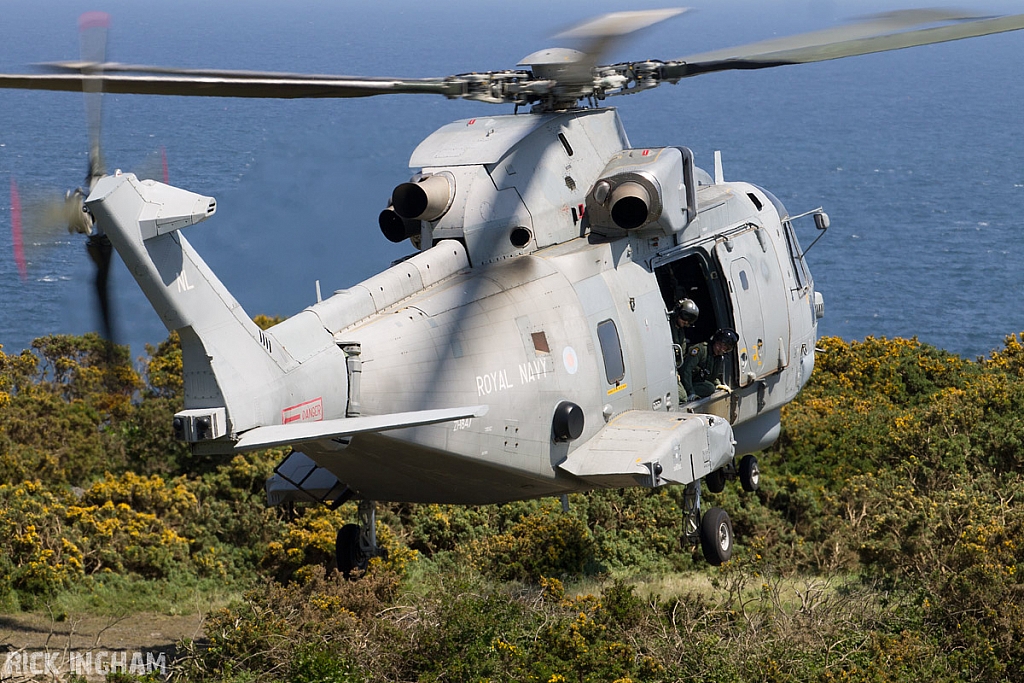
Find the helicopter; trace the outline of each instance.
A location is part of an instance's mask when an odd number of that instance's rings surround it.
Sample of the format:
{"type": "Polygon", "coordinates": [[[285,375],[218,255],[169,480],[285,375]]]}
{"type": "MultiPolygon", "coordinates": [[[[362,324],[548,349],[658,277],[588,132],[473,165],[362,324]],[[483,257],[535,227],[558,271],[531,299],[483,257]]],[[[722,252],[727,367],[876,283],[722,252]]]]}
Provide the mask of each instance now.
{"type": "MultiPolygon", "coordinates": [[[[756,453],[776,441],[782,407],[794,398],[813,372],[817,323],[825,311],[794,230],[794,221],[809,216],[823,233],[830,223],[822,208],[792,216],[771,193],[750,183],[727,182],[717,159],[712,174],[698,167],[687,147],[632,148],[616,111],[603,101],[712,72],[765,68],[833,59],[1024,28],[1024,16],[983,17],[939,9],[892,12],[839,28],[681,58],[601,65],[601,57],[622,38],[683,12],[664,10],[606,14],[558,35],[580,49],[553,48],[533,53],[511,70],[411,79],[175,69],[106,62],[102,49],[73,62],[51,64],[49,74],[0,75],[0,86],[86,92],[91,127],[88,186],[66,197],[74,225],[88,236],[101,303],[106,295],[100,279],[116,250],[169,330],[179,332],[184,360],[185,407],[170,427],[199,454],[226,454],[275,446],[294,448],[266,484],[270,504],[313,500],[334,506],[359,499],[359,522],[338,530],[338,567],[347,574],[376,554],[375,501],[472,504],[497,503],[611,487],[684,485],[685,535],[715,566],[731,559],[734,536],[727,512],[701,508],[701,483],[714,492],[736,477],[746,491],[759,486],[756,453]],[[236,97],[365,97],[386,94],[430,94],[514,107],[514,113],[470,118],[448,124],[425,139],[411,154],[412,179],[396,186],[378,221],[386,239],[413,244],[416,254],[264,331],[258,328],[179,231],[215,215],[215,199],[103,167],[98,141],[99,93],[236,97]],[[678,370],[683,349],[672,342],[671,315],[681,297],[695,301],[701,311],[693,335],[704,342],[720,329],[734,329],[739,339],[714,394],[693,401],[678,395],[678,370]]],[[[102,15],[87,15],[82,28],[105,29],[102,15]]]]}

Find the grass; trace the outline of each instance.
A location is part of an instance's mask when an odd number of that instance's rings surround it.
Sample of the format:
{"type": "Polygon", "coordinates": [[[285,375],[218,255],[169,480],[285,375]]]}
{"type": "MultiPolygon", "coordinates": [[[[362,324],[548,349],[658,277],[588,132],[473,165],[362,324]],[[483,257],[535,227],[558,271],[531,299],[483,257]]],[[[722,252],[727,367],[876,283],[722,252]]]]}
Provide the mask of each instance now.
{"type": "Polygon", "coordinates": [[[238,583],[230,584],[218,579],[198,579],[194,577],[182,576],[161,580],[144,579],[137,577],[110,574],[90,577],[84,582],[72,588],[48,597],[37,597],[33,603],[21,605],[20,609],[13,605],[5,605],[2,611],[9,614],[20,612],[47,612],[53,615],[72,615],[109,616],[142,613],[150,613],[171,616],[194,614],[204,614],[227,605],[241,596],[248,585],[238,583]]]}

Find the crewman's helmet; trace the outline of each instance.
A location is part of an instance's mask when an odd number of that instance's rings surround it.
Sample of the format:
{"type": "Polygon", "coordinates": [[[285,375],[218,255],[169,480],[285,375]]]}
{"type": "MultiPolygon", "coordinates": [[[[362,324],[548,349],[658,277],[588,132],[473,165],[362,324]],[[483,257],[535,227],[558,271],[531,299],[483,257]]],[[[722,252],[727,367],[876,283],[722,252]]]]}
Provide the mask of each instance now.
{"type": "Polygon", "coordinates": [[[699,316],[699,309],[695,303],[691,299],[685,298],[679,300],[674,310],[674,316],[690,324],[695,323],[699,316]]]}
{"type": "Polygon", "coordinates": [[[738,345],[739,337],[736,331],[730,328],[720,328],[712,336],[711,340],[712,344],[719,342],[723,343],[732,348],[738,345]]]}

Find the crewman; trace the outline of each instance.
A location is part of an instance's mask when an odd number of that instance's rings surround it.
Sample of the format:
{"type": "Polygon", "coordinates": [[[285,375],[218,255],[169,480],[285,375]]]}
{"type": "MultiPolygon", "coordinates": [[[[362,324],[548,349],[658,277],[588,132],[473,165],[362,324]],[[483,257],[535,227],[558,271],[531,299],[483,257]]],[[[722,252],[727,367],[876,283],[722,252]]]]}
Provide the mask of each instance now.
{"type": "Polygon", "coordinates": [[[677,359],[677,383],[679,400],[680,404],[686,402],[689,393],[684,387],[681,380],[683,363],[687,357],[688,350],[693,342],[692,338],[688,335],[692,334],[693,326],[699,317],[699,309],[695,302],[688,298],[678,299],[677,305],[671,313],[671,332],[673,343],[679,347],[679,355],[677,359]]]}
{"type": "Polygon", "coordinates": [[[691,341],[688,335],[699,316],[699,308],[691,299],[685,298],[679,300],[672,313],[672,323],[671,331],[674,344],[679,345],[684,358],[691,341]]]}
{"type": "Polygon", "coordinates": [[[687,350],[680,373],[682,391],[686,392],[685,401],[690,401],[709,396],[720,387],[726,388],[724,382],[725,356],[735,350],[739,337],[735,330],[728,328],[721,328],[714,333],[709,341],[696,344],[687,350]]]}

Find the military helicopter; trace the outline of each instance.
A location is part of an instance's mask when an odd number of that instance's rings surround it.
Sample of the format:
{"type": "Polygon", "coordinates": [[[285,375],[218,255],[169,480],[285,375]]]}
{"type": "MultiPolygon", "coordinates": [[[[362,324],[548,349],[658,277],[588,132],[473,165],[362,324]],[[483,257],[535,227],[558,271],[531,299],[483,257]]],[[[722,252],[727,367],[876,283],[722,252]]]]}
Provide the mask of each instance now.
{"type": "MultiPolygon", "coordinates": [[[[256,326],[180,232],[216,213],[215,199],[118,171],[106,174],[98,145],[98,104],[90,107],[91,152],[87,188],[68,194],[70,222],[89,235],[101,302],[106,295],[102,279],[112,249],[117,251],[165,324],[182,338],[186,406],[170,427],[199,454],[226,454],[278,445],[294,448],[267,483],[268,502],[315,501],[335,506],[359,499],[359,522],[338,530],[338,567],[348,573],[376,554],[375,501],[483,504],[625,486],[684,485],[685,542],[698,544],[711,565],[731,559],[733,528],[724,509],[701,509],[701,481],[713,492],[737,477],[746,491],[756,490],[760,476],[755,453],[776,441],[782,407],[794,398],[813,372],[817,322],[825,312],[794,230],[794,221],[809,216],[821,232],[830,224],[822,208],[792,216],[771,193],[750,183],[726,182],[719,162],[710,173],[698,167],[687,147],[632,148],[616,111],[603,100],[712,72],[813,62],[1022,29],[1024,15],[984,17],[940,9],[893,12],[837,28],[666,61],[600,63],[613,44],[630,34],[678,15],[682,10],[618,12],[593,19],[557,36],[578,46],[535,51],[517,69],[414,79],[178,69],[106,62],[99,49],[79,62],[51,64],[47,74],[0,75],[1,87],[85,92],[95,102],[99,93],[282,98],[428,94],[512,106],[514,113],[470,118],[444,125],[419,144],[409,161],[416,174],[394,188],[378,222],[387,240],[412,243],[417,253],[353,287],[337,292],[264,332],[256,326]],[[735,329],[739,340],[712,395],[692,401],[678,395],[681,347],[673,343],[669,317],[682,297],[700,307],[694,339],[707,340],[719,329],[735,329]]],[[[84,25],[103,28],[103,17],[91,14],[84,25]]]]}

